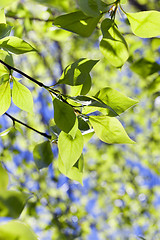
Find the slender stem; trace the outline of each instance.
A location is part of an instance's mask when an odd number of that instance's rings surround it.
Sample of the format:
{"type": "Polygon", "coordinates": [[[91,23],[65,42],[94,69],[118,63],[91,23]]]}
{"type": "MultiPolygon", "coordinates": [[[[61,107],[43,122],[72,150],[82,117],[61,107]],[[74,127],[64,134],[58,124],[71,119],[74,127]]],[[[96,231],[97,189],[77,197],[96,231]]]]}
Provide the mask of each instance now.
{"type": "Polygon", "coordinates": [[[52,22],[55,20],[53,19],[47,19],[47,20],[35,17],[28,17],[30,18],[26,17],[20,17],[16,16],[6,15],[6,17],[11,18],[17,20],[24,20],[28,18],[29,20],[33,21],[33,20],[37,21],[46,22],[52,22]]]}
{"type": "Polygon", "coordinates": [[[20,74],[27,78],[41,87],[47,88],[47,86],[33,78],[28,75],[20,70],[11,66],[0,59],[0,63],[1,63],[9,69],[10,72],[11,70],[15,71],[20,74]]]}
{"type": "Polygon", "coordinates": [[[35,129],[24,123],[10,115],[11,114],[5,113],[5,115],[9,117],[13,122],[17,122],[26,127],[29,129],[30,129],[43,136],[49,139],[51,139],[51,136],[45,133],[39,131],[35,129]]]}

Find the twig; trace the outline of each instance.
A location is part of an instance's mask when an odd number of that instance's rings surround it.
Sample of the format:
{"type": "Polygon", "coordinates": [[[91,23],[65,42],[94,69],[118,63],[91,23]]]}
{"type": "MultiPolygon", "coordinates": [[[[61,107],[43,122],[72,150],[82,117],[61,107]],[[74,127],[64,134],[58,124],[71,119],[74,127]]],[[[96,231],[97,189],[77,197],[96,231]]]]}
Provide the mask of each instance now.
{"type": "Polygon", "coordinates": [[[43,136],[49,139],[51,139],[51,136],[45,133],[39,131],[35,129],[24,123],[10,115],[11,114],[5,113],[6,117],[7,116],[14,122],[20,123],[22,125],[28,128],[29,129],[30,129],[43,136]]]}
{"type": "Polygon", "coordinates": [[[41,82],[40,82],[37,80],[31,77],[25,73],[18,69],[11,66],[0,59],[0,63],[1,63],[8,68],[9,71],[13,70],[14,71],[15,71],[20,74],[27,78],[41,87],[47,88],[49,87],[45,85],[41,82]]]}

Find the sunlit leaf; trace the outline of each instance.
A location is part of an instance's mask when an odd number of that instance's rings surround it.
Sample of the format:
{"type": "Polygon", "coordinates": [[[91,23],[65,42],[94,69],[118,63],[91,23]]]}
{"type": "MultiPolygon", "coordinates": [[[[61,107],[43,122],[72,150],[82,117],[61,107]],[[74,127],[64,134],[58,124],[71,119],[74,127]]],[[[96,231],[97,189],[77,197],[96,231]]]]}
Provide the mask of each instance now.
{"type": "Polygon", "coordinates": [[[102,23],[101,25],[101,29],[103,34],[103,37],[100,43],[100,50],[104,56],[108,61],[110,63],[114,66],[117,67],[122,67],[123,65],[127,60],[129,56],[128,47],[126,42],[124,38],[121,33],[120,33],[113,20],[109,19],[105,19],[102,23]]]}
{"type": "MultiPolygon", "coordinates": [[[[118,91],[113,89],[109,87],[107,87],[102,89],[94,96],[99,99],[107,105],[111,107],[117,114],[120,114],[127,110],[127,109],[131,107],[137,103],[139,102],[136,100],[134,100],[126,96],[118,91]]],[[[113,111],[110,113],[113,114],[113,111]]]]}
{"type": "Polygon", "coordinates": [[[5,0],[0,0],[0,7],[5,7],[12,4],[13,3],[17,2],[19,0],[7,0],[3,1],[5,0]]]}
{"type": "Polygon", "coordinates": [[[97,60],[93,60],[82,58],[72,64],[68,65],[65,69],[62,75],[57,84],[66,84],[72,86],[79,86],[79,89],[76,89],[77,93],[79,92],[82,94],[87,94],[91,87],[91,78],[89,74],[92,69],[96,64],[99,61],[97,60]]]}
{"type": "Polygon", "coordinates": [[[13,220],[8,222],[4,224],[1,224],[0,227],[0,239],[7,240],[38,240],[38,238],[30,227],[26,224],[19,221],[13,220]]]}
{"type": "Polygon", "coordinates": [[[30,197],[30,195],[21,192],[8,190],[4,190],[0,192],[0,217],[5,217],[18,218],[23,210],[25,206],[26,203],[30,197]]]}
{"type": "Polygon", "coordinates": [[[0,39],[5,38],[3,37],[9,36],[9,35],[11,31],[12,27],[6,24],[0,24],[0,39]]]}
{"type": "Polygon", "coordinates": [[[30,44],[26,42],[22,39],[18,38],[19,37],[9,36],[11,37],[6,37],[0,40],[0,48],[4,48],[3,49],[13,53],[16,54],[21,54],[33,51],[35,51],[35,50],[30,44]]]}
{"type": "Polygon", "coordinates": [[[63,15],[62,15],[56,18],[55,17],[54,24],[55,26],[59,27],[77,34],[83,37],[88,37],[92,34],[96,27],[98,22],[99,22],[100,17],[98,17],[94,18],[86,15],[82,12],[81,11],[78,11],[63,15]]]}
{"type": "Polygon", "coordinates": [[[1,162],[0,163],[0,191],[2,191],[6,190],[8,185],[9,179],[7,171],[5,170],[1,162]]]}
{"type": "Polygon", "coordinates": [[[59,136],[58,141],[58,145],[59,153],[65,168],[65,172],[68,173],[69,171],[73,166],[79,158],[82,152],[83,148],[83,137],[80,131],[81,130],[77,130],[77,132],[74,138],[70,135],[62,131],[59,136]]]}
{"type": "Polygon", "coordinates": [[[79,7],[81,8],[81,9],[85,14],[90,16],[95,17],[99,16],[102,12],[107,12],[108,8],[107,9],[107,4],[100,0],[78,0],[79,7]]]}
{"type": "Polygon", "coordinates": [[[10,106],[11,102],[11,91],[9,81],[7,81],[3,83],[0,86],[0,115],[2,115],[7,111],[10,106]]]}
{"type": "Polygon", "coordinates": [[[39,170],[40,169],[50,166],[48,165],[53,161],[53,157],[54,157],[52,152],[51,145],[49,141],[46,141],[36,145],[33,151],[33,154],[34,160],[39,170]]]}
{"type": "Polygon", "coordinates": [[[76,116],[72,107],[68,104],[64,102],[59,101],[58,99],[54,99],[53,103],[54,107],[54,119],[57,126],[63,131],[67,133],[72,129],[74,125],[76,120],[76,116]]]}
{"type": "Polygon", "coordinates": [[[70,170],[66,173],[66,170],[63,162],[59,153],[58,160],[58,165],[59,171],[65,175],[69,178],[73,180],[77,181],[82,184],[83,184],[83,161],[84,163],[83,155],[81,155],[81,157],[79,159],[70,170]]]}
{"type": "Polygon", "coordinates": [[[143,12],[133,13],[127,13],[127,17],[131,25],[132,30],[134,34],[140,37],[144,38],[148,38],[155,37],[160,35],[160,12],[156,11],[141,11],[143,12]]]}
{"type": "MultiPolygon", "coordinates": [[[[0,24],[6,24],[6,20],[5,16],[4,9],[0,9],[0,24]]],[[[0,2],[0,7],[1,5],[1,0],[0,2]]]]}
{"type": "Polygon", "coordinates": [[[8,134],[13,128],[14,127],[11,127],[1,132],[0,133],[0,137],[2,137],[8,134]]]}
{"type": "Polygon", "coordinates": [[[30,91],[30,90],[20,83],[14,78],[13,81],[12,98],[15,105],[21,109],[28,112],[33,112],[33,100],[32,95],[30,91]]]}
{"type": "Polygon", "coordinates": [[[104,116],[90,116],[89,119],[90,122],[93,127],[96,134],[99,138],[101,140],[109,144],[120,143],[118,144],[134,143],[128,136],[122,125],[119,120],[114,117],[104,116]]]}
{"type": "Polygon", "coordinates": [[[135,72],[142,77],[145,78],[148,76],[149,76],[159,71],[160,71],[160,64],[159,64],[156,62],[151,61],[143,58],[140,59],[135,62],[130,66],[131,70],[135,72]]]}

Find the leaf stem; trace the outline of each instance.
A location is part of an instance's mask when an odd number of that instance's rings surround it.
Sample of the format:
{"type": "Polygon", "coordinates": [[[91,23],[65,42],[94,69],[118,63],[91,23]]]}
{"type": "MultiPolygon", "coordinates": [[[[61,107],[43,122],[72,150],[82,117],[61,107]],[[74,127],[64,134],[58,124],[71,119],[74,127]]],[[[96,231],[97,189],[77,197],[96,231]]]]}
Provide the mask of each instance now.
{"type": "Polygon", "coordinates": [[[10,115],[11,114],[5,113],[5,115],[9,117],[13,122],[13,123],[16,122],[28,128],[29,129],[30,129],[43,136],[44,137],[49,138],[47,139],[51,139],[51,136],[45,133],[39,131],[24,123],[10,115]]]}

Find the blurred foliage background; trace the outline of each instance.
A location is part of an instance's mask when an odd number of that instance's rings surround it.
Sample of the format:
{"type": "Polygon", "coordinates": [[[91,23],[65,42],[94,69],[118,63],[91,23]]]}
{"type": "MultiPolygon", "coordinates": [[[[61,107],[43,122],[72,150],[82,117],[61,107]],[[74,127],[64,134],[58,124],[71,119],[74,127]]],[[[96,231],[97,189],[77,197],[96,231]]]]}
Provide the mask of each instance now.
{"type": "MultiPolygon", "coordinates": [[[[20,37],[32,44],[39,51],[35,53],[30,53],[19,56],[14,55],[14,66],[47,85],[54,85],[60,77],[64,68],[79,58],[100,59],[100,61],[92,71],[92,88],[89,95],[94,94],[101,88],[109,86],[134,99],[139,99],[139,104],[121,115],[120,119],[130,137],[137,142],[133,145],[107,145],[95,137],[84,147],[85,167],[83,186],[76,182],[70,180],[59,172],[57,166],[57,147],[53,144],[54,161],[48,168],[38,171],[33,160],[33,150],[36,144],[45,141],[43,137],[32,131],[19,125],[20,130],[13,129],[6,135],[0,137],[0,160],[8,171],[9,175],[9,189],[33,193],[33,197],[28,202],[20,217],[25,222],[29,224],[38,235],[41,240],[78,239],[101,240],[105,239],[116,240],[130,240],[141,239],[156,240],[160,239],[160,220],[159,216],[160,204],[160,137],[159,133],[160,125],[160,78],[159,74],[160,66],[160,38],[142,39],[135,36],[131,33],[129,25],[122,11],[117,14],[117,21],[120,29],[129,45],[130,55],[129,59],[122,69],[116,69],[103,57],[99,50],[100,32],[98,27],[90,37],[86,39],[61,29],[55,28],[52,24],[55,17],[63,13],[68,13],[77,9],[77,2],[73,0],[51,0],[43,1],[39,0],[27,1],[17,1],[6,9],[7,23],[13,27],[14,36],[20,37]]],[[[23,78],[21,82],[31,90],[34,100],[34,114],[29,114],[19,110],[13,103],[8,112],[29,125],[41,131],[47,132],[53,120],[53,112],[52,99],[45,90],[38,87],[28,80],[23,78]]],[[[155,0],[129,0],[123,7],[125,11],[132,12],[155,9],[160,11],[160,2],[155,0]]],[[[0,132],[12,126],[12,122],[4,114],[0,119],[0,132]]],[[[70,87],[62,86],[62,92],[70,94],[70,87]]]]}

